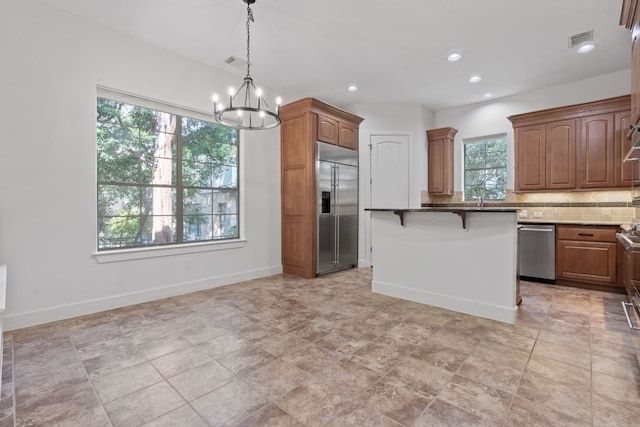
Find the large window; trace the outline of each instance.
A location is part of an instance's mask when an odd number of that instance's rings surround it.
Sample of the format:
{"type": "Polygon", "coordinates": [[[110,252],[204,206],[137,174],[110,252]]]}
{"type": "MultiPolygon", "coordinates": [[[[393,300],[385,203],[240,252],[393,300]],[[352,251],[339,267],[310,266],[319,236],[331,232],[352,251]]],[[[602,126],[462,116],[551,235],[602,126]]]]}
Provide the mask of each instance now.
{"type": "Polygon", "coordinates": [[[239,238],[238,131],[196,118],[188,117],[182,110],[180,114],[169,113],[172,108],[154,109],[102,97],[97,98],[97,172],[98,250],[152,246],[239,238]]]}
{"type": "Polygon", "coordinates": [[[505,134],[470,139],[464,141],[464,194],[465,200],[476,200],[480,197],[491,200],[504,200],[506,196],[507,166],[507,147],[505,134]]]}

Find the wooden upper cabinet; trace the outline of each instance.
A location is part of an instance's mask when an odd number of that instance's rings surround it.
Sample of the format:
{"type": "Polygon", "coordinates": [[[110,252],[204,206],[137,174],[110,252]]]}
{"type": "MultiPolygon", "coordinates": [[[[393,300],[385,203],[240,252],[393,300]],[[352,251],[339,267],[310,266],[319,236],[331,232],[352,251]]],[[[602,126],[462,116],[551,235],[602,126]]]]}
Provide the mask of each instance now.
{"type": "Polygon", "coordinates": [[[565,120],[563,121],[549,123],[545,125],[545,133],[546,145],[545,149],[546,177],[546,188],[553,189],[572,189],[576,187],[576,149],[575,145],[577,120],[565,120]]]}
{"type": "Polygon", "coordinates": [[[358,128],[352,125],[345,123],[339,122],[339,132],[338,145],[342,147],[347,148],[358,151],[358,128]]]}
{"type": "Polygon", "coordinates": [[[562,121],[519,127],[516,133],[516,145],[515,149],[517,161],[516,190],[523,191],[551,189],[574,189],[576,185],[576,154],[575,150],[576,120],[562,120],[562,121]]]}
{"type": "Polygon", "coordinates": [[[603,188],[614,187],[615,166],[614,159],[614,118],[613,114],[603,114],[599,115],[581,118],[580,159],[581,168],[580,181],[580,188],[603,188]]]}
{"type": "Polygon", "coordinates": [[[358,151],[358,126],[348,123],[324,114],[318,114],[317,136],[317,140],[320,141],[331,144],[358,151]]]}
{"type": "Polygon", "coordinates": [[[454,169],[453,165],[454,161],[453,148],[456,129],[449,127],[430,130],[427,131],[428,145],[428,192],[433,195],[453,195],[453,191],[454,169]]]}
{"type": "Polygon", "coordinates": [[[630,188],[631,166],[622,162],[630,146],[630,141],[626,140],[625,130],[629,130],[631,97],[627,95],[593,102],[510,116],[514,128],[515,174],[515,192],[556,190],[587,189],[630,188]]]}
{"type": "Polygon", "coordinates": [[[633,37],[632,41],[631,58],[631,115],[629,126],[634,126],[633,141],[637,141],[640,136],[640,131],[637,130],[640,125],[640,32],[640,0],[623,0],[620,21],[620,25],[632,31],[633,37]]]}
{"type": "Polygon", "coordinates": [[[633,29],[634,26],[640,26],[640,8],[638,0],[623,0],[621,13],[620,20],[620,25],[624,26],[628,29],[633,29]]]}
{"type": "Polygon", "coordinates": [[[339,125],[338,120],[332,118],[328,116],[322,114],[318,114],[318,125],[317,130],[318,134],[317,137],[318,141],[320,141],[334,145],[338,145],[339,135],[339,125]]]}
{"type": "Polygon", "coordinates": [[[615,134],[614,138],[615,148],[615,175],[614,182],[616,187],[630,187],[632,183],[633,162],[623,162],[624,157],[631,148],[633,144],[632,139],[627,137],[628,132],[631,122],[631,112],[624,112],[622,113],[616,113],[614,117],[614,130],[615,134]]]}
{"type": "Polygon", "coordinates": [[[633,40],[632,49],[632,62],[631,85],[631,119],[630,126],[635,124],[635,138],[638,138],[638,126],[640,126],[640,36],[635,36],[633,40]]]}
{"type": "Polygon", "coordinates": [[[545,168],[545,129],[544,125],[532,125],[517,129],[515,139],[516,173],[516,191],[539,190],[546,188],[545,168]]]}

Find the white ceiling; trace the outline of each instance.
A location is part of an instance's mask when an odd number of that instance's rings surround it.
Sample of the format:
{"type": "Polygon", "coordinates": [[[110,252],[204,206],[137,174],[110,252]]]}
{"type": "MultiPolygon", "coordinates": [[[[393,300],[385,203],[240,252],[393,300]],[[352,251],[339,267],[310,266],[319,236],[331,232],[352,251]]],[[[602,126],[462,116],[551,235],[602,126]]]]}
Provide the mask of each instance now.
{"type": "MultiPolygon", "coordinates": [[[[300,97],[312,96],[339,106],[357,103],[420,103],[433,111],[483,101],[482,95],[490,91],[496,98],[630,68],[630,32],[618,25],[622,0],[289,0],[257,0],[252,7],[255,22],[251,24],[251,74],[255,82],[300,97]],[[597,49],[581,56],[568,47],[568,36],[592,29],[597,49]],[[463,52],[463,59],[452,64],[445,58],[451,49],[463,52]],[[473,85],[467,81],[475,72],[484,78],[473,85]],[[352,93],[345,90],[353,82],[360,90],[352,93]]],[[[241,0],[41,0],[47,4],[100,23],[183,56],[244,76],[246,69],[239,70],[223,63],[230,55],[246,59],[246,4],[241,0]]]]}

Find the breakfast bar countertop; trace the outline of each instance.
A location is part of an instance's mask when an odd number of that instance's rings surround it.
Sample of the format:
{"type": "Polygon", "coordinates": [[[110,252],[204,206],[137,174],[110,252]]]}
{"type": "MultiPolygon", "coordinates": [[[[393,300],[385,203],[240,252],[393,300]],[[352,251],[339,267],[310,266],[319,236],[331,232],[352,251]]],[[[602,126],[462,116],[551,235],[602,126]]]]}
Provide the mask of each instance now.
{"type": "Polygon", "coordinates": [[[400,208],[396,209],[392,208],[365,208],[365,211],[376,212],[391,212],[399,217],[401,226],[405,227],[405,213],[437,213],[448,212],[456,214],[462,219],[462,228],[467,229],[466,221],[467,223],[466,214],[469,213],[515,213],[518,209],[509,207],[479,207],[465,206],[463,207],[427,207],[411,209],[407,208],[400,208]]]}
{"type": "Polygon", "coordinates": [[[405,208],[365,208],[365,211],[374,211],[407,212],[456,212],[460,211],[469,212],[516,212],[517,208],[505,207],[475,207],[471,206],[467,207],[426,207],[409,209],[405,208]]]}

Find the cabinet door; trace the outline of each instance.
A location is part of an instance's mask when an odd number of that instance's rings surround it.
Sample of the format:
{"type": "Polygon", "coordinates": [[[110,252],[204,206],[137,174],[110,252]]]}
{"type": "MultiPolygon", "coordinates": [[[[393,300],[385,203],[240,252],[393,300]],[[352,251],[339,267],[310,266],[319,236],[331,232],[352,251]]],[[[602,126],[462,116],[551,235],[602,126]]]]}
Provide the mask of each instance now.
{"type": "Polygon", "coordinates": [[[580,162],[581,166],[580,183],[580,188],[605,188],[614,186],[615,167],[614,156],[614,118],[613,114],[602,114],[583,118],[581,120],[580,151],[580,162]]]}
{"type": "Polygon", "coordinates": [[[623,160],[626,154],[631,148],[633,144],[632,139],[627,139],[627,135],[631,122],[631,114],[628,110],[628,112],[615,113],[615,137],[615,185],[618,187],[630,187],[632,182],[632,170],[633,162],[628,162],[624,163],[623,160]]]}
{"type": "Polygon", "coordinates": [[[346,148],[358,151],[358,133],[357,129],[353,126],[339,121],[338,126],[339,131],[338,136],[338,145],[346,148]]]}
{"type": "Polygon", "coordinates": [[[557,277],[577,281],[582,281],[615,284],[617,279],[616,274],[616,243],[608,242],[591,242],[562,240],[558,240],[557,245],[557,277]]]}
{"type": "MultiPolygon", "coordinates": [[[[636,124],[640,117],[640,36],[636,35],[633,40],[632,49],[632,57],[631,62],[632,62],[631,85],[631,114],[632,124],[636,124]]],[[[635,138],[637,138],[637,130],[636,134],[635,138]]]]}
{"type": "Polygon", "coordinates": [[[443,195],[453,195],[453,151],[452,142],[445,139],[436,139],[428,142],[428,191],[430,194],[443,195]]]}
{"type": "Polygon", "coordinates": [[[546,124],[545,131],[546,173],[546,188],[553,189],[571,189],[576,187],[576,155],[575,140],[577,120],[565,120],[546,124]]]}
{"type": "Polygon", "coordinates": [[[307,278],[315,277],[316,269],[316,248],[314,239],[316,234],[315,185],[315,143],[309,140],[316,118],[313,114],[308,113],[283,120],[280,127],[281,137],[281,212],[282,229],[281,234],[281,249],[283,272],[307,278]]]}
{"type": "Polygon", "coordinates": [[[540,190],[545,188],[545,129],[544,125],[533,125],[518,128],[516,134],[516,144],[515,148],[516,162],[516,191],[540,190]]]}
{"type": "Polygon", "coordinates": [[[317,136],[317,140],[320,141],[331,144],[336,145],[338,144],[339,136],[339,126],[338,121],[330,117],[320,114],[318,116],[317,136]]]}

